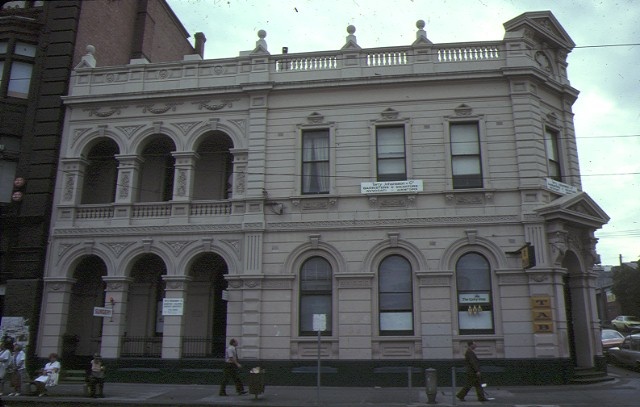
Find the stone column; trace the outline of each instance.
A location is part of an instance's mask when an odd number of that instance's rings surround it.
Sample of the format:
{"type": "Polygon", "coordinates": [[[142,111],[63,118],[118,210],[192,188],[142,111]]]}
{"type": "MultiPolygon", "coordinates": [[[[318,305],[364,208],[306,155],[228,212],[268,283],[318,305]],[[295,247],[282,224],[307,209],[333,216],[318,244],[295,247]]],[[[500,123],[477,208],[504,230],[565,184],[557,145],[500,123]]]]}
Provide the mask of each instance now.
{"type": "Polygon", "coordinates": [[[181,302],[181,312],[177,312],[176,315],[164,315],[162,353],[162,359],[180,359],[182,352],[182,343],[185,320],[184,310],[186,309],[186,295],[188,283],[192,277],[184,276],[172,276],[164,275],[163,278],[166,284],[165,293],[165,300],[174,300],[178,306],[174,308],[178,311],[181,302]]]}
{"type": "Polygon", "coordinates": [[[139,184],[139,177],[140,167],[144,160],[140,157],[136,155],[116,155],[116,159],[119,161],[118,172],[117,191],[115,199],[115,204],[127,204],[135,202],[138,198],[137,192],[139,184]]]}
{"type": "Polygon", "coordinates": [[[192,152],[172,152],[172,156],[175,158],[175,162],[173,194],[173,201],[187,202],[191,200],[193,195],[194,179],[194,174],[195,164],[199,157],[198,153],[192,152]]]}
{"type": "Polygon", "coordinates": [[[231,190],[228,198],[234,198],[239,199],[244,198],[247,179],[247,161],[248,153],[246,149],[231,149],[230,152],[233,156],[233,171],[231,175],[231,190]]]}
{"type": "Polygon", "coordinates": [[[62,182],[62,188],[63,192],[60,198],[60,205],[72,205],[74,206],[80,204],[85,172],[88,165],[88,161],[82,158],[74,158],[72,159],[62,159],[61,162],[64,175],[62,182]]]}
{"type": "Polygon", "coordinates": [[[67,327],[69,308],[69,304],[73,285],[76,281],[75,279],[63,277],[44,277],[43,303],[40,332],[37,353],[40,355],[47,355],[51,353],[62,353],[62,339],[67,327]]]}
{"type": "Polygon", "coordinates": [[[129,286],[131,279],[123,276],[104,276],[102,280],[106,283],[105,298],[105,307],[112,307],[112,318],[105,317],[103,321],[103,330],[101,344],[101,355],[105,358],[119,358],[121,351],[121,339],[126,329],[127,301],[129,286]]]}

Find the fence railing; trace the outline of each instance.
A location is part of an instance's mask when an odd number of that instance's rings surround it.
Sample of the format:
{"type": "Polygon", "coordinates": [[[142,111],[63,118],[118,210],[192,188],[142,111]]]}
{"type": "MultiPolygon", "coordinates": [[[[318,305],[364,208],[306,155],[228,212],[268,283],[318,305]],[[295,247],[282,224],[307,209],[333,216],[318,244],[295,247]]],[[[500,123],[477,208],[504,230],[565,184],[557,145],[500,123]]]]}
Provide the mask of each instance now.
{"type": "Polygon", "coordinates": [[[121,338],[121,357],[143,357],[160,358],[162,353],[162,337],[134,336],[125,336],[121,338]]]}
{"type": "Polygon", "coordinates": [[[223,358],[225,354],[225,336],[217,336],[215,337],[183,337],[182,344],[182,358],[223,358]]]}

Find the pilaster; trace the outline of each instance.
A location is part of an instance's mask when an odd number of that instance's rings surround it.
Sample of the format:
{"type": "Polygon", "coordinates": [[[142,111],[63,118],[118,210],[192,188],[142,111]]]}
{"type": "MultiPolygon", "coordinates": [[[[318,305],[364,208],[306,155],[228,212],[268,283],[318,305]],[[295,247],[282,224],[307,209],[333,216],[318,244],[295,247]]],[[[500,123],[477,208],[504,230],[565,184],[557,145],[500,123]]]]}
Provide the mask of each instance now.
{"type": "Polygon", "coordinates": [[[105,298],[105,306],[112,309],[112,318],[104,318],[103,325],[103,330],[101,346],[101,355],[105,358],[119,358],[121,349],[120,346],[120,339],[124,334],[126,328],[127,300],[131,279],[123,276],[104,276],[102,280],[106,283],[105,298]]]}

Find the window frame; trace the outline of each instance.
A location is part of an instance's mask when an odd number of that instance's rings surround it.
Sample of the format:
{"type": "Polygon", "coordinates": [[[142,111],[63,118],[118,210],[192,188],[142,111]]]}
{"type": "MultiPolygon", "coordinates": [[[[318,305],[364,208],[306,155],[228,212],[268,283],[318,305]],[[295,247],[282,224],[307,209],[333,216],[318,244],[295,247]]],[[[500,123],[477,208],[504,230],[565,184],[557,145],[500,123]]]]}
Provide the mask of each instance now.
{"type": "Polygon", "coordinates": [[[486,163],[483,161],[486,154],[483,150],[482,130],[481,120],[472,118],[450,121],[447,127],[447,156],[448,154],[450,176],[448,178],[452,189],[456,190],[467,189],[481,189],[487,187],[485,177],[486,163]],[[455,154],[453,144],[455,142],[452,133],[454,127],[463,125],[475,125],[476,129],[477,143],[477,153],[471,154],[455,154]],[[479,174],[472,174],[474,178],[478,179],[479,184],[469,185],[470,181],[466,183],[460,184],[464,180],[471,177],[468,173],[463,176],[456,176],[455,165],[456,158],[474,158],[479,168],[479,174]]]}
{"type": "Polygon", "coordinates": [[[396,253],[392,253],[383,257],[377,265],[377,283],[378,331],[379,336],[413,336],[415,333],[415,306],[414,302],[415,298],[414,292],[414,267],[410,260],[403,255],[396,253]],[[387,290],[383,291],[381,274],[383,273],[382,267],[386,261],[395,257],[402,259],[406,264],[408,268],[407,273],[407,281],[405,283],[409,284],[409,291],[401,291],[387,290]],[[383,314],[396,314],[398,313],[409,313],[411,325],[411,329],[385,329],[383,322],[383,314]],[[400,295],[408,295],[408,299],[403,300],[406,304],[410,304],[408,308],[392,308],[384,306],[382,298],[383,294],[400,295]]]}
{"type": "Polygon", "coordinates": [[[545,152],[545,156],[547,168],[547,176],[551,179],[562,182],[564,177],[562,154],[562,147],[560,142],[561,138],[561,133],[559,129],[546,123],[544,126],[544,136],[543,134],[545,152]],[[557,171],[557,176],[553,173],[557,171]]]}
{"type": "Polygon", "coordinates": [[[382,123],[376,125],[374,133],[375,135],[375,146],[376,167],[376,181],[380,182],[405,181],[409,179],[408,175],[407,144],[407,127],[405,123],[382,123]],[[381,132],[384,129],[402,129],[402,156],[381,157],[381,142],[380,144],[381,132]],[[402,159],[404,170],[402,173],[397,173],[381,174],[381,164],[384,163],[394,161],[398,161],[402,159]]]}
{"type": "Polygon", "coordinates": [[[33,83],[34,74],[36,69],[35,63],[38,51],[38,44],[19,38],[9,38],[5,39],[0,39],[0,42],[6,43],[6,50],[0,54],[0,62],[3,67],[0,71],[0,96],[4,98],[9,98],[19,100],[28,100],[30,96],[33,83]],[[26,94],[10,94],[9,90],[11,85],[16,79],[11,77],[15,71],[14,64],[26,64],[31,70],[26,91],[26,94]],[[25,44],[33,47],[33,56],[16,53],[16,47],[20,44],[25,44]]]}
{"type": "Polygon", "coordinates": [[[331,122],[327,122],[322,119],[306,124],[301,124],[297,125],[296,134],[294,142],[295,146],[295,162],[296,167],[291,169],[291,173],[295,175],[291,178],[293,182],[292,188],[297,196],[310,198],[335,194],[336,182],[336,149],[335,145],[336,129],[335,123],[331,122]],[[319,131],[322,130],[329,130],[329,192],[321,194],[313,193],[303,193],[302,167],[303,165],[303,139],[302,134],[306,131],[319,131]]]}
{"type": "Polygon", "coordinates": [[[304,259],[300,264],[298,270],[298,336],[305,337],[317,335],[317,331],[303,329],[303,323],[307,324],[313,321],[305,321],[305,319],[314,314],[306,315],[303,311],[303,297],[316,297],[323,296],[327,302],[329,310],[327,318],[327,329],[321,332],[321,336],[332,336],[333,332],[334,294],[333,296],[334,285],[334,277],[335,273],[333,269],[333,263],[323,256],[315,254],[304,259]],[[321,260],[328,266],[328,274],[329,288],[324,290],[318,289],[303,289],[303,273],[305,265],[316,259],[321,260]]]}
{"type": "Polygon", "coordinates": [[[454,267],[455,279],[455,283],[457,322],[459,335],[494,335],[496,332],[496,314],[493,295],[493,270],[492,265],[486,255],[479,251],[475,250],[468,250],[457,257],[454,267]],[[461,289],[461,283],[460,279],[462,274],[459,270],[459,264],[465,257],[471,255],[475,255],[483,259],[487,274],[483,278],[488,280],[488,289],[461,289]],[[482,312],[491,312],[488,316],[490,320],[490,327],[486,328],[463,328],[462,325],[468,322],[463,314],[472,315],[477,315],[482,312]],[[478,297],[478,302],[473,302],[461,301],[461,295],[474,296],[478,297]],[[489,301],[481,301],[482,295],[486,295],[489,301]]]}

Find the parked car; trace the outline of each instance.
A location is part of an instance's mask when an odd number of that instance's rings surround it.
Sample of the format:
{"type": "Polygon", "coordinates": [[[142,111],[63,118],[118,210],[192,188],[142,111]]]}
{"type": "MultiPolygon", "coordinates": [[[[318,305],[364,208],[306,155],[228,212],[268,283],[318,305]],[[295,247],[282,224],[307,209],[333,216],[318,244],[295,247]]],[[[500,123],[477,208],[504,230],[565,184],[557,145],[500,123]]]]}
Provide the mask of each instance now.
{"type": "Polygon", "coordinates": [[[640,369],[640,334],[628,335],[619,347],[613,347],[608,350],[608,356],[613,363],[631,367],[635,369],[640,369]]]}
{"type": "Polygon", "coordinates": [[[618,347],[625,341],[625,336],[619,332],[615,330],[611,329],[603,329],[601,332],[601,339],[603,351],[606,352],[613,347],[618,347]]]}
{"type": "Polygon", "coordinates": [[[612,326],[616,329],[620,331],[626,331],[630,330],[632,326],[640,326],[640,319],[636,316],[618,316],[611,321],[612,326]]]}

